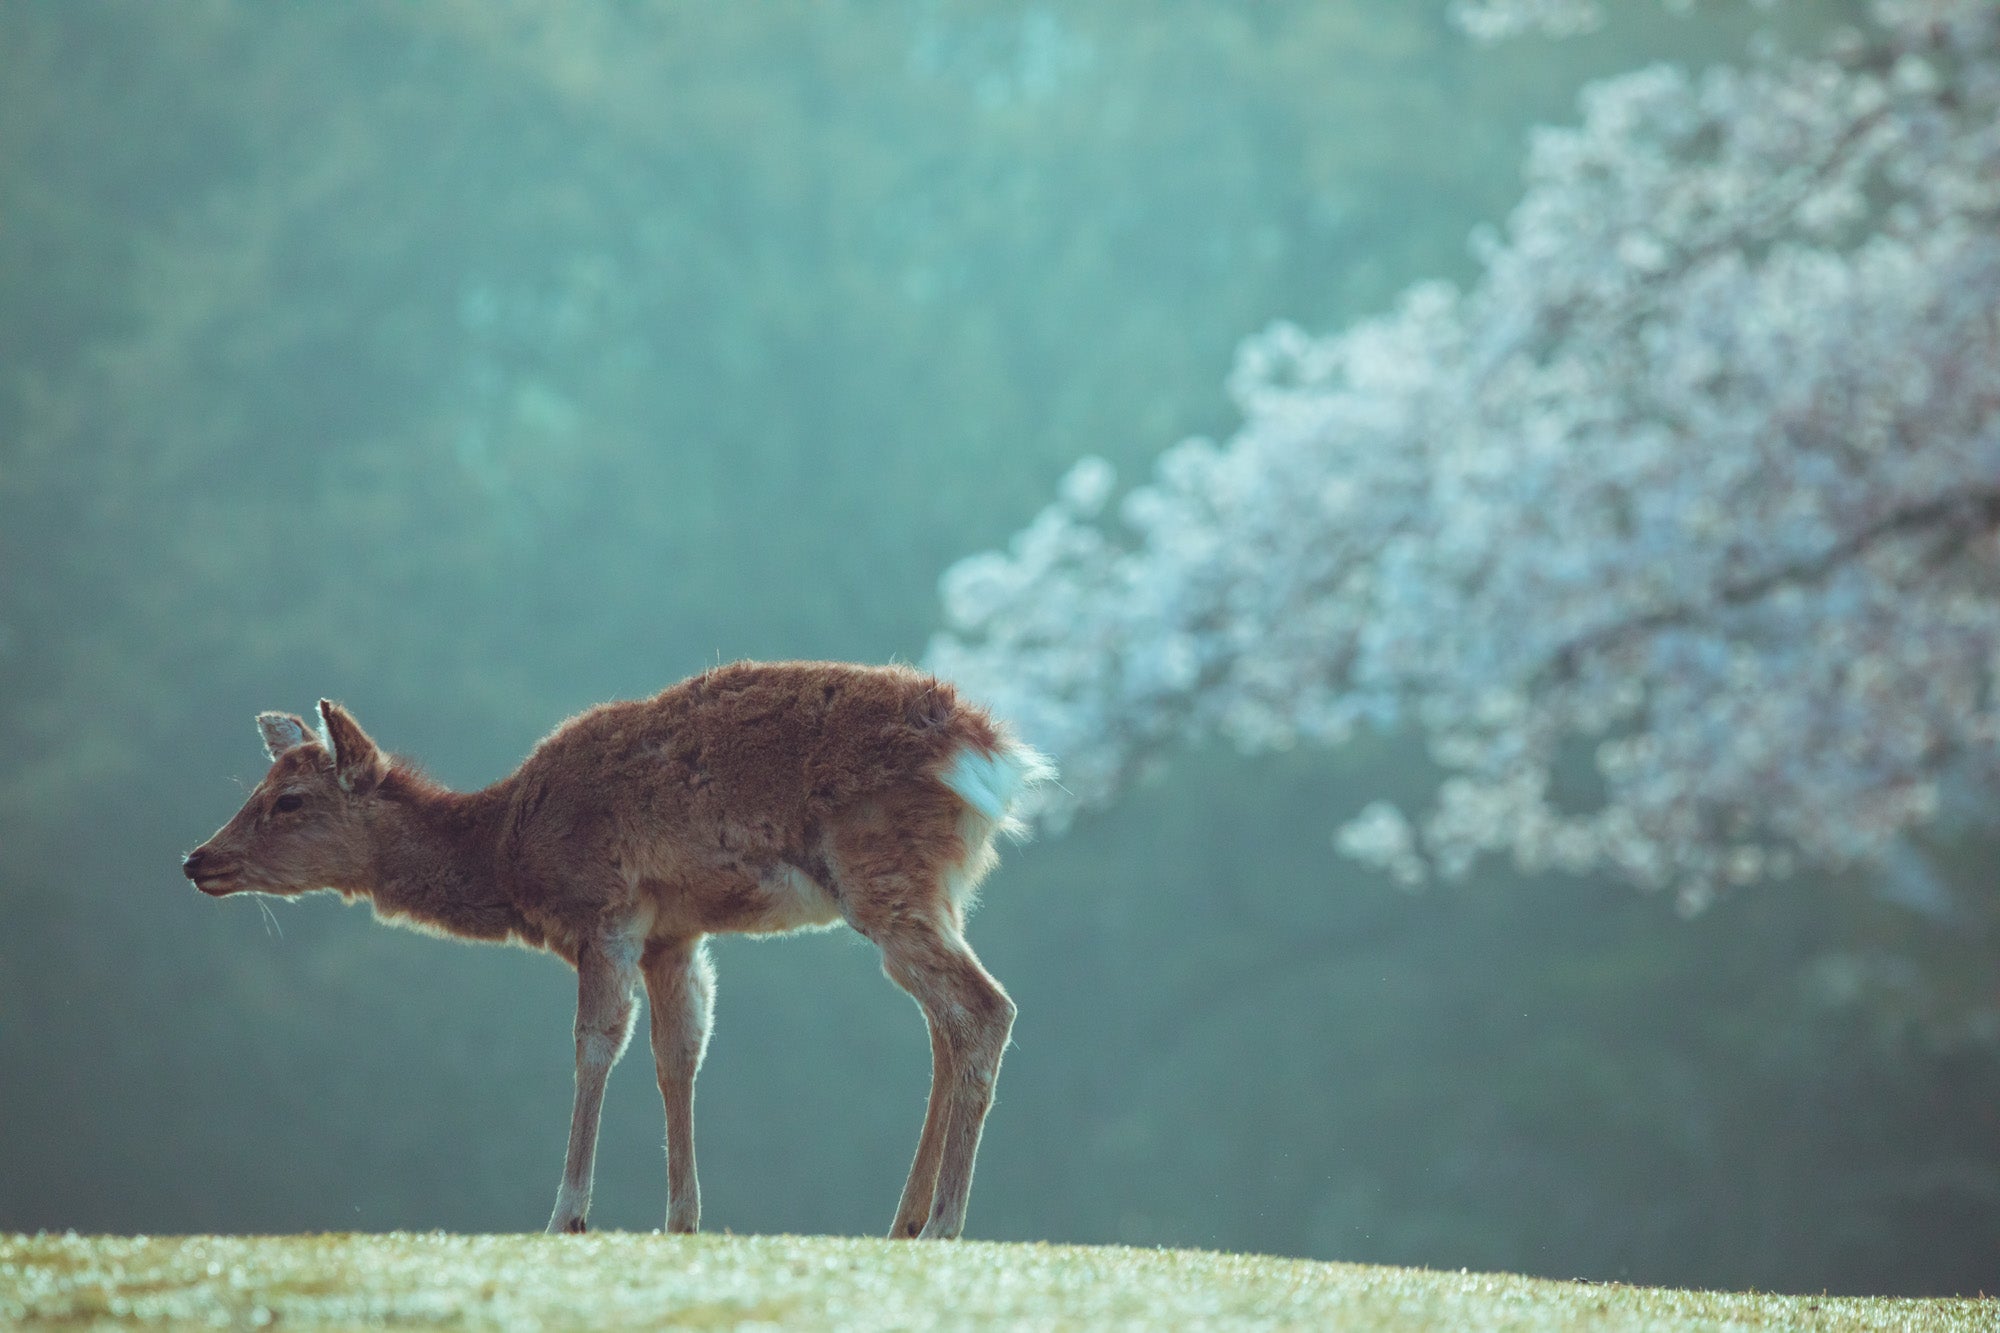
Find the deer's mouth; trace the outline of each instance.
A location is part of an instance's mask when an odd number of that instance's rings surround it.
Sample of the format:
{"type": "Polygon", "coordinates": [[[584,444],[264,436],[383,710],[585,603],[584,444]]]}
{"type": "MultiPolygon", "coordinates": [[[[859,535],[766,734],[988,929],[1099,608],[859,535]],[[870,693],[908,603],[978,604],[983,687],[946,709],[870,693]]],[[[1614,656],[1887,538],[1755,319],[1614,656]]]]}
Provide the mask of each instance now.
{"type": "Polygon", "coordinates": [[[206,896],[217,897],[226,896],[239,890],[238,875],[233,869],[224,871],[205,871],[197,877],[192,877],[193,885],[206,896]]]}

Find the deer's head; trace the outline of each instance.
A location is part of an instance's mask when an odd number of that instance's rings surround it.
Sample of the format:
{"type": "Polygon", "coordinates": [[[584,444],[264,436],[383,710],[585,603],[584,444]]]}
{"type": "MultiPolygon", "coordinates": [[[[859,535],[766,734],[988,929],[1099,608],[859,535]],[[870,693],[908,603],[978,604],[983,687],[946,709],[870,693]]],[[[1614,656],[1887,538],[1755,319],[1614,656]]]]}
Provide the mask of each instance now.
{"type": "Polygon", "coordinates": [[[182,870],[201,892],[218,897],[245,891],[289,896],[324,888],[362,889],[372,872],[373,852],[368,811],[390,763],[349,713],[332,701],[320,701],[323,735],[314,734],[296,715],[266,712],[256,719],[272,766],[235,816],[200,847],[185,855],[182,870]]]}

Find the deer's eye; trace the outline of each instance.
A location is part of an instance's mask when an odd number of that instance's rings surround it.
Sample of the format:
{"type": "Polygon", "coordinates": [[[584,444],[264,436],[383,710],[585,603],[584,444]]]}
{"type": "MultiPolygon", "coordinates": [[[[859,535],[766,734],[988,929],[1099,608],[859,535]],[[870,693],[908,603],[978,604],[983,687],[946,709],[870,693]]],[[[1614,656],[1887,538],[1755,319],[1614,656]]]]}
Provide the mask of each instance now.
{"type": "Polygon", "coordinates": [[[303,797],[295,793],[288,793],[278,797],[273,806],[274,811],[281,814],[293,812],[299,809],[303,803],[303,797]]]}

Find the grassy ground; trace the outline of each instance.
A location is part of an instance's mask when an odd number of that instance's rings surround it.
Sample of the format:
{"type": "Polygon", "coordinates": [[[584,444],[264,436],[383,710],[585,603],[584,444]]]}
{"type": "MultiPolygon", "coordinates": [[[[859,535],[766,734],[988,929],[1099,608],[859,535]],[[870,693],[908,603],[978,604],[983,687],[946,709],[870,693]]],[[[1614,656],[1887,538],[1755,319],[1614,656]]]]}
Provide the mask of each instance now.
{"type": "Polygon", "coordinates": [[[1701,1293],[1180,1251],[981,1243],[922,1244],[843,1238],[593,1235],[582,1237],[466,1236],[436,1233],[255,1238],[0,1236],[0,1326],[57,1327],[144,1325],[346,1328],[383,1325],[601,1329],[670,1323],[685,1327],[929,1328],[973,1325],[1182,1327],[1281,1326],[1372,1329],[1801,1329],[1990,1330],[2000,1327],[2000,1300],[1900,1300],[1701,1293]]]}

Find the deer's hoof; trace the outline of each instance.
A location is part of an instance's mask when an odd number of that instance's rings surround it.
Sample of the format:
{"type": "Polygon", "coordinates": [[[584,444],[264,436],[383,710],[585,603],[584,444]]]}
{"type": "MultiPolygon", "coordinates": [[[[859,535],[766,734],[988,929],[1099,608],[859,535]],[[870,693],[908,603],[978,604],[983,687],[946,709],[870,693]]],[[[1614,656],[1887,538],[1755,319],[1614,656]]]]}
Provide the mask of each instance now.
{"type": "Polygon", "coordinates": [[[559,1217],[551,1220],[546,1230],[550,1235],[563,1234],[578,1235],[587,1233],[586,1220],[582,1217],[563,1218],[559,1217]]]}

